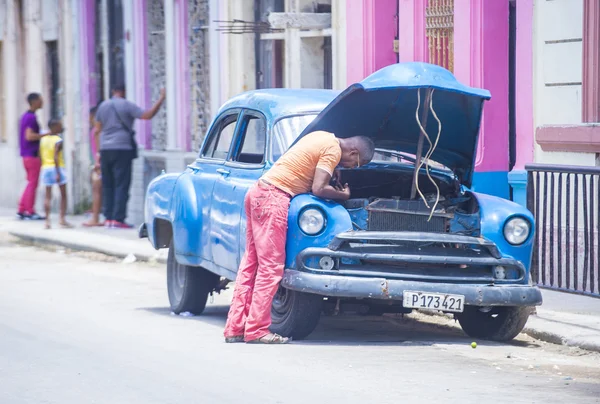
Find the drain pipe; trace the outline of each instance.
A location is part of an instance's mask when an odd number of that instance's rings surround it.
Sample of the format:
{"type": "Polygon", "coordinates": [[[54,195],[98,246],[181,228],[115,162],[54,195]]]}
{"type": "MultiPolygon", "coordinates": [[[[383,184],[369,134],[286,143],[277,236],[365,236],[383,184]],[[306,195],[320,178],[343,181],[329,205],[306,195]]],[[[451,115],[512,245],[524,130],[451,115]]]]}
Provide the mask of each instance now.
{"type": "MultiPolygon", "coordinates": [[[[416,154],[415,170],[411,189],[410,200],[415,199],[417,190],[416,186],[419,173],[419,167],[422,159],[423,149],[423,144],[425,139],[424,135],[419,128],[419,136],[416,154]]],[[[422,126],[426,131],[427,125],[427,120],[429,113],[429,109],[428,107],[430,103],[432,95],[432,90],[433,89],[429,88],[426,90],[426,94],[420,119],[422,126]]]]}

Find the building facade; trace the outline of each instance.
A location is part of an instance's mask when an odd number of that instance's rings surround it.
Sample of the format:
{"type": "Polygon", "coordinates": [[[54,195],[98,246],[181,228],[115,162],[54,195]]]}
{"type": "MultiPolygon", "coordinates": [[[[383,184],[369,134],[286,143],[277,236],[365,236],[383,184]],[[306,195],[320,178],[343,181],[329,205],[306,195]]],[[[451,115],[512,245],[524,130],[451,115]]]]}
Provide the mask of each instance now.
{"type": "Polygon", "coordinates": [[[535,162],[542,163],[591,166],[600,165],[598,158],[600,148],[600,2],[592,0],[559,0],[551,2],[537,2],[535,12],[535,33],[534,95],[536,102],[533,113],[535,126],[535,162]]]}
{"type": "Polygon", "coordinates": [[[129,216],[133,223],[141,222],[145,187],[160,171],[182,171],[195,157],[214,112],[232,95],[259,87],[330,88],[341,90],[389,64],[408,61],[421,61],[439,64],[451,70],[461,82],[490,90],[493,97],[484,110],[473,189],[525,203],[527,178],[525,164],[535,161],[597,165],[598,79],[598,4],[592,0],[493,0],[203,0],[0,0],[0,163],[5,174],[0,177],[0,205],[14,207],[24,183],[24,173],[18,153],[18,116],[26,110],[25,95],[32,90],[43,93],[46,103],[38,118],[44,127],[50,117],[61,116],[65,120],[68,169],[71,174],[70,211],[81,212],[89,202],[89,108],[110,96],[111,85],[125,81],[128,99],[147,109],[164,86],[167,92],[166,104],[152,121],[138,121],[135,128],[141,156],[135,162],[129,216]]]}
{"type": "MultiPolygon", "coordinates": [[[[0,165],[2,172],[0,179],[0,205],[15,208],[25,183],[25,174],[19,152],[18,124],[20,116],[27,110],[26,95],[31,92],[42,93],[46,106],[37,114],[41,128],[46,128],[49,118],[61,117],[66,128],[65,153],[69,172],[73,174],[69,183],[69,207],[71,211],[80,211],[89,199],[89,176],[78,174],[89,171],[89,153],[86,148],[87,140],[83,134],[87,119],[80,104],[82,89],[81,85],[80,46],[78,35],[80,28],[77,0],[0,0],[0,165]]],[[[37,201],[37,210],[42,211],[42,189],[40,189],[37,201]]]]}

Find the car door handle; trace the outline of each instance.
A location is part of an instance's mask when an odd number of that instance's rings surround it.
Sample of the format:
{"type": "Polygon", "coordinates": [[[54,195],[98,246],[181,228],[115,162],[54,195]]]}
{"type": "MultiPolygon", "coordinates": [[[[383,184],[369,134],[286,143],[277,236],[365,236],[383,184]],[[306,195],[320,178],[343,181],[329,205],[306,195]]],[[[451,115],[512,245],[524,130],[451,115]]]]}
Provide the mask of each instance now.
{"type": "Polygon", "coordinates": [[[228,176],[230,173],[230,171],[223,169],[219,168],[221,169],[217,169],[216,171],[221,174],[225,176],[228,176]]]}

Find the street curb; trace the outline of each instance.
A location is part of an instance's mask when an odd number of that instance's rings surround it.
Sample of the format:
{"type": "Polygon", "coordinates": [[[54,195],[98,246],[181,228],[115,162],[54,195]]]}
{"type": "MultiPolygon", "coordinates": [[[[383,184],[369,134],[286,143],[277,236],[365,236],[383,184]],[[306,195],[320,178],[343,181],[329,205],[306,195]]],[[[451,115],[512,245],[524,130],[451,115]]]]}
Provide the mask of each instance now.
{"type": "MultiPolygon", "coordinates": [[[[51,245],[63,247],[75,251],[100,253],[109,256],[121,259],[125,258],[130,254],[126,254],[99,246],[92,247],[87,244],[54,239],[54,238],[28,234],[17,232],[19,231],[8,231],[10,235],[33,244],[44,245],[51,245]]],[[[142,253],[136,253],[135,256],[138,261],[146,262],[155,261],[162,264],[166,264],[166,258],[142,253]]]]}
{"type": "MultiPolygon", "coordinates": [[[[534,338],[550,343],[583,349],[584,350],[600,353],[600,343],[598,342],[590,341],[584,338],[568,337],[555,332],[532,327],[526,327],[522,332],[534,338]]],[[[546,320],[540,319],[543,321],[548,321],[546,320]]]]}

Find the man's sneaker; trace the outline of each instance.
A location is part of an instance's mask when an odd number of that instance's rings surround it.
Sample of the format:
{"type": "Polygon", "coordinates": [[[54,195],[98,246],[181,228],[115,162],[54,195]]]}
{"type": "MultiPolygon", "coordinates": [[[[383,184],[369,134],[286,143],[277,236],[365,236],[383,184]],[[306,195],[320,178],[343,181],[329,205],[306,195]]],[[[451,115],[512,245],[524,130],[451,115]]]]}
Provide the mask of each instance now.
{"type": "Polygon", "coordinates": [[[112,228],[125,229],[130,229],[134,227],[135,226],[125,223],[126,222],[113,221],[112,228]]]}
{"type": "Polygon", "coordinates": [[[29,215],[25,213],[21,212],[17,212],[17,218],[21,220],[24,220],[29,217],[29,215]]]}
{"type": "Polygon", "coordinates": [[[113,220],[106,220],[104,224],[104,227],[107,228],[113,228],[113,225],[115,221],[113,220]]]}
{"type": "Polygon", "coordinates": [[[29,220],[45,220],[46,218],[37,214],[38,213],[34,213],[29,216],[29,220]]]}

